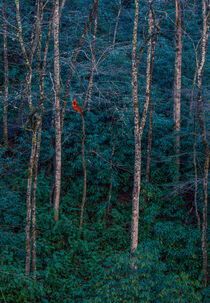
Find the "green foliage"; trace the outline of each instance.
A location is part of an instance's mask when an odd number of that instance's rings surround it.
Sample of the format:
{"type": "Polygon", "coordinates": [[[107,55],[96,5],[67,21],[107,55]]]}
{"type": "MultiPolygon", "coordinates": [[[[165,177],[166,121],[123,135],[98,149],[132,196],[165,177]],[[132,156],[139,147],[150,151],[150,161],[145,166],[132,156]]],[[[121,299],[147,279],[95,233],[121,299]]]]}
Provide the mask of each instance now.
{"type": "Polygon", "coordinates": [[[161,261],[160,244],[155,241],[148,240],[147,242],[141,242],[135,257],[135,263],[137,267],[136,271],[131,270],[131,261],[128,254],[120,254],[114,255],[108,260],[106,266],[110,269],[107,269],[104,278],[97,287],[98,298],[93,301],[96,302],[174,302],[200,302],[201,298],[199,291],[194,290],[200,288],[200,283],[192,281],[186,273],[182,272],[179,274],[168,270],[167,265],[161,261]]]}

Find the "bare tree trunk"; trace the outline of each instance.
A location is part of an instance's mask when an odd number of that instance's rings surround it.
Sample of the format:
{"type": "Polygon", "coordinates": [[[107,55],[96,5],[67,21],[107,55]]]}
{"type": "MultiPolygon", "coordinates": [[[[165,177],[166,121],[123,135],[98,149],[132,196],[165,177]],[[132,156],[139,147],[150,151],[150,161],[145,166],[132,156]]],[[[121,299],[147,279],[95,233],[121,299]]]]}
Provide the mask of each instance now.
{"type": "Polygon", "coordinates": [[[118,14],[116,20],[114,32],[113,39],[113,48],[115,45],[116,37],[119,21],[119,20],[122,8],[122,1],[121,0],[117,0],[119,1],[119,9],[118,14]]]}
{"type": "MultiPolygon", "coordinates": [[[[34,170],[33,189],[32,208],[32,270],[35,280],[36,278],[36,273],[37,269],[36,260],[36,204],[37,184],[38,166],[40,150],[41,138],[42,128],[41,121],[40,119],[40,123],[37,136],[36,149],[35,153],[34,166],[34,170]]],[[[42,118],[42,113],[41,115],[41,120],[42,118]]]]}
{"type": "Polygon", "coordinates": [[[30,234],[31,224],[31,214],[32,210],[31,205],[31,191],[33,174],[33,170],[35,158],[36,142],[36,136],[34,132],[32,138],[32,143],[30,161],[28,171],[27,190],[27,198],[26,202],[27,206],[26,223],[25,234],[25,249],[26,257],[25,268],[25,272],[29,277],[30,273],[31,255],[31,238],[30,234]]]}
{"type": "Polygon", "coordinates": [[[20,18],[20,11],[19,4],[19,0],[15,0],[16,8],[16,16],[18,24],[18,31],[19,39],[21,46],[22,51],[24,56],[25,62],[26,67],[29,69],[30,69],[30,65],[27,53],[25,47],[22,35],[22,26],[20,18]]]}
{"type": "MultiPolygon", "coordinates": [[[[197,196],[198,186],[198,174],[197,163],[196,146],[197,142],[196,125],[196,112],[194,114],[194,135],[193,152],[193,162],[194,166],[195,180],[195,187],[194,196],[195,210],[197,221],[199,231],[200,229],[200,218],[198,210],[197,196]]],[[[196,107],[195,110],[196,111],[196,107]]]]}
{"type": "Polygon", "coordinates": [[[94,28],[94,29],[92,45],[91,54],[92,54],[91,63],[91,72],[88,86],[87,97],[88,104],[87,108],[88,112],[90,111],[91,97],[92,92],[93,82],[94,71],[96,67],[95,52],[96,35],[97,31],[98,17],[98,3],[96,9],[95,13],[94,28]]]}
{"type": "MultiPolygon", "coordinates": [[[[79,52],[84,41],[85,36],[92,21],[93,16],[95,15],[94,30],[92,49],[92,60],[91,73],[87,92],[88,104],[88,112],[90,109],[91,97],[93,82],[93,77],[95,66],[95,44],[97,28],[98,14],[98,4],[99,0],[95,0],[93,8],[90,14],[88,22],[84,30],[77,49],[74,56],[72,63],[72,67],[69,74],[67,81],[65,92],[64,101],[62,111],[62,128],[63,130],[63,125],[65,112],[65,108],[68,97],[69,86],[73,72],[73,68],[76,62],[79,52]]],[[[82,148],[82,155],[83,171],[84,175],[83,180],[83,194],[81,207],[80,222],[80,237],[82,234],[82,230],[84,218],[84,210],[86,198],[87,186],[87,172],[85,156],[85,121],[83,116],[81,115],[83,126],[82,148]]],[[[83,108],[85,105],[84,103],[83,108]]]]}
{"type": "Polygon", "coordinates": [[[7,45],[7,24],[6,5],[6,0],[3,0],[3,27],[4,35],[3,33],[4,41],[4,105],[3,122],[3,126],[4,142],[4,146],[7,147],[8,145],[8,135],[7,118],[8,100],[8,64],[7,45]]]}
{"type": "Polygon", "coordinates": [[[111,201],[112,194],[113,178],[113,159],[115,151],[117,139],[118,137],[118,130],[117,128],[115,135],[112,151],[110,159],[110,183],[108,196],[107,213],[108,214],[109,214],[111,201]]]}
{"type": "MultiPolygon", "coordinates": [[[[146,93],[145,102],[149,104],[149,131],[148,136],[147,153],[147,157],[146,176],[146,182],[149,183],[150,181],[150,176],[151,158],[152,138],[152,133],[153,115],[151,99],[151,89],[152,75],[154,63],[156,45],[158,36],[157,38],[157,35],[155,40],[151,39],[148,44],[147,58],[147,62],[146,83],[146,93]]],[[[150,14],[149,21],[149,31],[148,29],[149,35],[152,35],[152,33],[154,29],[152,14],[150,14]]]]}
{"type": "Polygon", "coordinates": [[[152,141],[153,123],[153,112],[151,98],[149,101],[149,130],[148,135],[147,152],[147,158],[146,175],[146,181],[148,185],[150,182],[151,163],[151,159],[152,141]]]}
{"type": "Polygon", "coordinates": [[[160,31],[160,27],[164,14],[168,1],[169,0],[165,0],[165,3],[162,14],[159,20],[159,24],[156,23],[156,19],[154,10],[151,5],[152,3],[153,2],[149,0],[150,2],[150,7],[154,24],[156,28],[156,32],[153,32],[152,30],[151,34],[148,34],[148,35],[144,41],[138,52],[138,54],[136,60],[136,64],[138,68],[144,49],[150,41],[152,38],[153,43],[152,44],[152,54],[153,52],[151,68],[153,70],[154,61],[155,55],[156,46],[160,31]]]}
{"type": "Polygon", "coordinates": [[[82,155],[83,171],[84,175],[83,180],[83,194],[81,207],[80,224],[80,237],[82,233],[83,222],[84,214],[84,209],[86,197],[87,185],[87,172],[85,156],[85,121],[83,116],[81,114],[83,126],[82,149],[82,155]]]}
{"type": "Polygon", "coordinates": [[[62,0],[61,4],[60,5],[59,18],[61,18],[63,8],[64,8],[66,0],[62,0]]]}
{"type": "Polygon", "coordinates": [[[40,16],[39,18],[40,6],[43,0],[38,1],[38,0],[35,3],[35,11],[34,24],[32,28],[30,44],[30,52],[28,57],[28,55],[25,48],[23,39],[22,34],[22,27],[20,19],[19,6],[19,0],[14,0],[16,1],[18,26],[19,30],[19,38],[23,54],[25,59],[25,64],[27,69],[26,80],[25,78],[26,87],[23,92],[21,99],[21,103],[18,112],[18,124],[20,125],[22,121],[22,117],[24,109],[26,102],[26,95],[27,95],[29,106],[29,107],[32,112],[32,107],[31,98],[28,97],[31,93],[30,89],[31,85],[32,71],[32,62],[39,38],[39,31],[41,30],[40,25],[40,16]]]}
{"type": "Polygon", "coordinates": [[[29,61],[22,35],[22,26],[20,16],[19,0],[15,0],[16,8],[16,15],[18,26],[18,30],[19,40],[24,58],[27,71],[26,76],[26,87],[24,91],[23,97],[20,108],[19,113],[19,122],[21,121],[22,115],[23,110],[25,105],[25,95],[27,95],[30,110],[32,107],[33,106],[29,103],[31,99],[29,95],[30,93],[29,85],[30,87],[29,78],[30,80],[29,74],[30,76],[30,71],[31,67],[29,61]]]}
{"type": "MultiPolygon", "coordinates": [[[[139,4],[138,0],[135,0],[135,14],[133,34],[132,55],[132,93],[134,109],[134,129],[135,149],[134,172],[133,194],[132,195],[132,210],[131,233],[131,257],[134,258],[134,253],[137,248],[138,244],[138,233],[139,211],[139,196],[140,192],[141,172],[141,142],[140,138],[139,119],[139,115],[138,92],[138,75],[136,63],[136,50],[137,38],[138,22],[139,8],[139,4]]],[[[135,264],[133,262],[132,266],[133,270],[135,268],[135,264]]]]}
{"type": "MultiPolygon", "coordinates": [[[[44,76],[46,67],[47,57],[49,47],[50,37],[52,31],[52,27],[55,8],[55,2],[53,6],[53,7],[49,21],[48,27],[48,31],[46,43],[45,48],[43,61],[42,68],[41,70],[41,63],[39,65],[39,69],[40,87],[40,105],[41,107],[44,103],[44,76]]],[[[55,173],[54,171],[53,182],[51,187],[50,196],[50,205],[54,204],[53,203],[54,192],[55,182],[55,173]]],[[[41,62],[41,51],[40,52],[39,58],[40,57],[39,61],[41,62]]],[[[53,157],[53,163],[55,163],[55,154],[53,157]]],[[[40,49],[41,47],[41,36],[40,38],[40,49]]],[[[61,9],[60,11],[60,17],[61,15],[61,9]]],[[[41,17],[41,21],[43,18],[44,17],[41,17]]],[[[43,12],[42,13],[43,15],[43,12]]],[[[54,108],[53,109],[54,111],[54,108]]],[[[54,166],[55,168],[55,165],[54,166]]]]}
{"type": "MultiPolygon", "coordinates": [[[[38,122],[36,136],[36,148],[34,166],[34,174],[33,187],[32,208],[32,270],[34,278],[35,280],[37,276],[36,272],[37,268],[36,246],[36,202],[37,186],[38,166],[40,150],[41,141],[42,127],[42,120],[44,109],[43,102],[44,104],[44,82],[43,84],[44,78],[43,73],[45,69],[46,59],[46,57],[43,63],[43,71],[41,71],[41,41],[42,37],[41,32],[43,17],[43,0],[41,0],[40,3],[39,25],[39,37],[38,58],[38,68],[39,80],[40,98],[41,110],[40,119],[38,122]]],[[[46,44],[47,46],[47,41],[46,44]]]]}
{"type": "Polygon", "coordinates": [[[36,229],[35,221],[36,211],[36,199],[37,179],[37,175],[38,159],[40,147],[41,133],[40,134],[38,140],[38,148],[37,145],[37,131],[40,126],[41,120],[38,120],[36,124],[32,130],[31,128],[32,134],[32,143],[30,161],[28,170],[27,191],[27,202],[26,227],[25,238],[26,252],[26,256],[25,271],[28,276],[30,275],[31,253],[31,218],[32,220],[32,229],[33,251],[33,258],[32,263],[34,271],[32,272],[35,272],[36,268],[36,243],[35,239],[36,229]],[[33,196],[31,191],[32,187],[32,182],[33,184],[33,196]],[[33,176],[34,176],[34,180],[33,181],[33,176]],[[35,174],[34,174],[34,170],[35,170],[35,174]],[[32,199],[32,204],[31,202],[32,199]]]}
{"type": "Polygon", "coordinates": [[[195,184],[194,193],[194,197],[195,211],[197,222],[198,228],[200,231],[201,227],[201,221],[198,208],[198,201],[197,197],[198,189],[198,175],[197,156],[196,146],[197,144],[197,131],[196,127],[197,107],[197,100],[194,100],[194,95],[197,78],[198,69],[199,67],[199,63],[200,59],[198,59],[196,48],[194,46],[196,61],[196,66],[194,75],[193,79],[193,83],[191,93],[191,97],[189,109],[190,123],[192,119],[191,115],[192,116],[193,105],[194,105],[194,109],[193,126],[193,140],[194,138],[193,147],[193,156],[194,176],[194,186],[195,184]]]}
{"type": "MultiPolygon", "coordinates": [[[[147,185],[150,181],[151,167],[151,158],[152,142],[153,122],[153,111],[151,97],[151,85],[153,72],[155,57],[156,48],[159,35],[160,31],[160,21],[158,28],[158,30],[155,37],[152,39],[151,44],[152,44],[151,51],[152,52],[151,57],[150,71],[151,75],[150,77],[149,92],[150,90],[149,97],[149,130],[148,134],[147,153],[147,158],[146,175],[146,179],[147,185]]],[[[151,29],[151,35],[154,30],[154,24],[152,24],[151,29]]],[[[144,201],[146,204],[147,200],[146,195],[144,201]]],[[[154,16],[152,16],[153,20],[155,23],[154,16]]],[[[149,48],[148,51],[148,56],[150,56],[149,53],[149,48]]]]}
{"type": "MultiPolygon", "coordinates": [[[[87,93],[88,107],[88,111],[90,111],[91,96],[93,83],[93,78],[96,61],[95,63],[95,45],[97,28],[98,20],[98,4],[99,0],[95,0],[94,6],[89,17],[88,23],[87,24],[85,28],[78,47],[75,54],[73,61],[73,66],[75,65],[79,52],[84,40],[87,31],[91,23],[93,17],[95,14],[94,29],[93,40],[91,54],[92,52],[91,69],[91,73],[89,81],[87,93]]],[[[83,171],[84,175],[83,180],[83,194],[81,207],[80,222],[80,235],[81,237],[84,218],[84,209],[86,197],[87,187],[87,172],[85,156],[85,121],[83,116],[81,115],[83,126],[82,148],[82,155],[83,171]]],[[[69,75],[66,88],[69,87],[73,71],[73,68],[72,68],[69,75]]],[[[64,103],[62,114],[62,128],[63,126],[63,122],[65,111],[65,105],[64,103]]],[[[66,102],[68,97],[68,93],[67,88],[65,92],[66,102]]],[[[84,103],[83,108],[85,105],[84,103]]]]}
{"type": "MultiPolygon", "coordinates": [[[[135,8],[135,14],[133,36],[132,59],[132,91],[134,110],[134,127],[135,149],[134,176],[133,190],[132,197],[132,209],[131,232],[131,256],[133,260],[131,266],[132,269],[135,269],[136,267],[134,254],[138,246],[138,234],[139,212],[139,200],[141,185],[141,143],[142,137],[147,115],[149,100],[149,98],[146,98],[143,111],[142,117],[139,126],[139,116],[138,93],[138,78],[137,71],[139,62],[138,57],[136,58],[137,31],[138,27],[138,18],[139,4],[138,0],[135,0],[136,7],[135,8]]],[[[152,12],[150,7],[149,20],[149,32],[152,33],[152,12]]],[[[147,74],[150,73],[150,69],[147,69],[147,74]]],[[[150,38],[151,40],[151,36],[149,33],[150,38]]],[[[145,93],[148,94],[148,91],[145,93]]],[[[151,62],[151,56],[150,59],[151,62]]]]}
{"type": "Polygon", "coordinates": [[[180,130],[181,108],[181,76],[182,54],[182,33],[181,12],[181,5],[180,0],[175,0],[176,22],[175,20],[176,25],[175,32],[175,64],[174,85],[174,124],[175,138],[175,142],[174,146],[175,146],[176,157],[177,179],[178,180],[179,179],[180,165],[180,130]]]}
{"type": "Polygon", "coordinates": [[[203,24],[202,37],[201,60],[199,66],[197,79],[198,95],[198,100],[197,98],[198,106],[198,118],[200,129],[202,139],[205,151],[204,175],[203,178],[203,192],[204,196],[203,209],[203,216],[202,237],[202,241],[203,263],[203,279],[204,287],[207,287],[207,279],[208,275],[207,271],[208,267],[207,254],[207,242],[206,238],[207,228],[207,217],[208,195],[208,180],[209,158],[209,147],[208,142],[206,136],[206,132],[205,123],[202,116],[202,93],[201,95],[202,79],[203,67],[204,67],[207,49],[207,45],[208,33],[209,26],[207,18],[207,0],[202,0],[202,6],[203,24]]]}
{"type": "Polygon", "coordinates": [[[34,274],[34,278],[36,278],[36,203],[37,181],[38,163],[40,150],[41,138],[41,128],[43,112],[44,94],[44,75],[49,44],[49,41],[53,19],[54,8],[49,22],[47,39],[45,47],[42,70],[41,69],[41,30],[43,18],[43,0],[37,1],[36,4],[36,14],[35,18],[36,22],[36,29],[35,34],[32,30],[31,39],[31,45],[30,56],[28,57],[25,47],[22,35],[22,28],[19,10],[19,1],[15,0],[17,11],[17,17],[19,33],[19,38],[27,69],[26,84],[30,113],[25,124],[25,129],[30,121],[30,127],[28,130],[32,132],[32,146],[29,167],[27,191],[27,204],[26,227],[26,274],[30,275],[31,251],[31,238],[32,240],[32,270],[34,274]],[[31,95],[32,63],[37,44],[39,45],[38,56],[38,69],[40,81],[40,101],[36,108],[33,110],[31,95]],[[39,116],[38,112],[41,108],[41,113],[39,116]],[[33,195],[31,192],[33,182],[33,195]],[[31,215],[32,217],[32,227],[31,224],[31,215]]]}
{"type": "Polygon", "coordinates": [[[55,96],[55,182],[54,205],[54,212],[55,210],[54,219],[56,221],[58,221],[59,215],[60,192],[61,190],[61,131],[60,108],[60,76],[59,53],[59,0],[54,0],[55,9],[54,14],[54,20],[53,22],[54,28],[53,32],[54,36],[54,74],[55,96]]]}
{"type": "MultiPolygon", "coordinates": [[[[37,261],[36,254],[36,200],[37,182],[37,170],[35,167],[34,175],[33,188],[32,206],[32,270],[34,279],[36,279],[37,275],[36,273],[37,269],[37,265],[36,259],[37,261]]],[[[35,166],[36,168],[36,160],[37,156],[36,154],[35,156],[35,166]]],[[[36,153],[37,154],[37,150],[36,153]]]]}
{"type": "MultiPolygon", "coordinates": [[[[18,33],[19,39],[21,46],[22,52],[25,60],[25,64],[27,69],[26,82],[26,86],[28,101],[30,111],[34,110],[33,109],[31,97],[31,90],[32,70],[32,64],[33,58],[37,45],[39,37],[39,25],[37,20],[36,23],[36,31],[34,36],[33,30],[31,36],[31,41],[30,56],[28,56],[22,34],[22,26],[20,16],[19,0],[15,0],[16,8],[16,14],[18,25],[18,33]]],[[[36,15],[35,20],[39,19],[39,2],[36,2],[36,15]]]]}
{"type": "MultiPolygon", "coordinates": [[[[31,193],[33,178],[33,171],[35,163],[36,143],[36,132],[39,125],[39,121],[38,117],[36,114],[37,113],[29,115],[27,122],[25,124],[25,129],[30,121],[30,129],[27,129],[32,132],[32,140],[31,153],[28,171],[27,189],[26,200],[27,210],[26,217],[25,240],[25,251],[26,255],[25,268],[26,275],[30,276],[31,256],[31,223],[32,205],[31,201],[32,197],[31,198],[32,193],[31,193]],[[38,119],[36,125],[34,125],[34,118],[38,119]]],[[[33,56],[35,52],[38,41],[40,28],[38,23],[36,23],[36,28],[35,37],[34,39],[34,34],[32,31],[31,40],[31,49],[30,58],[28,55],[25,48],[25,45],[22,34],[22,26],[20,16],[19,0],[15,0],[16,8],[16,14],[18,25],[18,31],[19,39],[22,51],[25,61],[27,71],[26,80],[26,88],[29,108],[32,114],[33,109],[31,95],[32,66],[33,56]]],[[[36,2],[36,19],[39,20],[39,2],[36,2]]]]}

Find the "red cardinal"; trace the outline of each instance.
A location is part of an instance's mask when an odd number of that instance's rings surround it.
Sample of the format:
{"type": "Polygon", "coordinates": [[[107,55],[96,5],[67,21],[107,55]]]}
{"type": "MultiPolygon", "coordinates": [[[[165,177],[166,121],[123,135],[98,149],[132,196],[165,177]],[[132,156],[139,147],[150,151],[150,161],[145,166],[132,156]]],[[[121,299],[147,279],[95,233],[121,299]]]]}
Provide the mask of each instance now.
{"type": "Polygon", "coordinates": [[[84,114],[79,106],[77,101],[76,98],[74,98],[72,108],[73,106],[73,109],[80,112],[83,117],[84,115],[84,114]]]}

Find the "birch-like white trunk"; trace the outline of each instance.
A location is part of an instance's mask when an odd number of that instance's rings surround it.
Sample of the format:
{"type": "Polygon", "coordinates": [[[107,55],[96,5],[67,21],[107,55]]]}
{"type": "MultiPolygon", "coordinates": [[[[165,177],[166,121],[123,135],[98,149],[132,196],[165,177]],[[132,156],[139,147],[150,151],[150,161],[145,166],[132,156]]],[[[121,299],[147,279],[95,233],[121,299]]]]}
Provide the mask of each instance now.
{"type": "Polygon", "coordinates": [[[35,158],[36,144],[36,135],[37,134],[33,133],[32,138],[31,149],[31,153],[29,166],[28,171],[27,190],[26,204],[27,206],[26,220],[25,235],[25,252],[26,256],[25,267],[25,271],[26,275],[30,275],[31,255],[31,216],[32,212],[31,195],[32,182],[33,174],[33,170],[35,158]]]}
{"type": "MultiPolygon", "coordinates": [[[[139,4],[138,0],[135,0],[135,14],[133,34],[132,51],[132,94],[134,110],[134,131],[135,149],[134,172],[133,190],[132,197],[132,209],[131,232],[131,257],[133,257],[134,253],[137,248],[138,244],[138,234],[139,212],[139,196],[140,192],[141,170],[141,144],[139,132],[139,117],[138,94],[138,76],[136,60],[136,52],[137,38],[138,22],[139,8],[139,4]]],[[[132,266],[133,270],[135,268],[135,264],[133,262],[132,266]]]]}
{"type": "Polygon", "coordinates": [[[175,0],[175,12],[176,16],[175,25],[176,23],[175,32],[175,62],[174,83],[174,125],[175,137],[175,141],[174,145],[176,154],[177,178],[178,179],[180,168],[180,131],[181,123],[180,125],[181,113],[181,76],[182,54],[182,35],[181,14],[181,7],[180,0],[175,0]]]}
{"type": "Polygon", "coordinates": [[[54,4],[55,8],[54,13],[53,27],[54,43],[54,76],[55,98],[55,180],[54,203],[54,209],[55,213],[54,216],[54,220],[57,221],[59,217],[60,192],[61,190],[61,130],[60,107],[60,76],[59,53],[59,0],[54,0],[54,4]]]}
{"type": "MultiPolygon", "coordinates": [[[[152,139],[152,132],[153,116],[151,98],[151,91],[152,75],[152,71],[154,63],[155,52],[156,44],[157,41],[150,39],[148,43],[147,60],[146,81],[146,90],[145,103],[148,104],[149,108],[149,130],[148,135],[147,156],[146,177],[147,184],[148,182],[149,184],[150,176],[151,157],[152,139]]],[[[148,35],[151,36],[153,32],[154,28],[152,14],[150,11],[149,19],[148,23],[149,23],[148,35]]]]}
{"type": "MultiPolygon", "coordinates": [[[[134,111],[134,131],[135,149],[134,172],[134,177],[132,199],[132,209],[131,232],[131,256],[133,260],[131,266],[132,269],[135,269],[136,267],[134,254],[138,246],[138,240],[139,210],[139,200],[141,185],[141,143],[142,137],[147,115],[149,100],[149,91],[151,83],[151,38],[149,41],[148,51],[147,72],[147,79],[146,96],[141,121],[139,121],[139,115],[138,92],[138,66],[136,56],[137,34],[138,24],[139,4],[138,0],[135,0],[135,14],[133,35],[132,56],[132,92],[134,111]]],[[[149,35],[151,35],[152,29],[152,13],[150,9],[148,24],[149,22],[149,35]]]]}
{"type": "Polygon", "coordinates": [[[202,113],[202,109],[203,103],[201,91],[202,85],[202,75],[206,57],[209,26],[208,19],[207,17],[208,13],[207,9],[208,1],[202,0],[202,5],[203,25],[202,36],[201,41],[202,39],[201,54],[201,59],[198,70],[197,82],[198,94],[198,118],[200,129],[202,139],[205,151],[205,159],[203,173],[203,194],[204,198],[203,205],[203,214],[202,237],[202,242],[203,264],[203,279],[204,287],[207,287],[208,275],[208,265],[207,242],[207,218],[208,196],[208,180],[209,160],[210,156],[208,140],[207,139],[205,123],[202,113]]]}

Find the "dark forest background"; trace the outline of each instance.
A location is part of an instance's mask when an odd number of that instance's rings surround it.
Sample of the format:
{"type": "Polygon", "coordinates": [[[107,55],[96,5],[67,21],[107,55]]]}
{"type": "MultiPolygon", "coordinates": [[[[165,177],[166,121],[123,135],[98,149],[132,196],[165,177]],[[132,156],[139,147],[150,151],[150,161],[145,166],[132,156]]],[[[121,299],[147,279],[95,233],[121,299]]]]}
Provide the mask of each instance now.
{"type": "MultiPolygon", "coordinates": [[[[8,88],[8,144],[4,144],[3,129],[4,85],[5,84],[3,26],[0,30],[0,97],[1,101],[0,124],[0,271],[1,302],[44,302],[166,302],[208,302],[208,287],[203,287],[202,240],[202,229],[198,228],[195,206],[195,193],[194,140],[196,131],[197,192],[198,215],[203,223],[203,169],[205,161],[205,150],[199,124],[195,117],[196,107],[196,86],[193,82],[196,69],[196,55],[201,57],[202,17],[202,1],[182,0],[182,59],[180,172],[177,177],[176,156],[174,144],[173,95],[175,48],[175,1],[152,1],[157,22],[162,17],[156,50],[151,89],[151,98],[153,113],[153,123],[150,182],[146,182],[147,149],[149,122],[147,117],[142,139],[142,162],[139,225],[139,240],[137,252],[137,270],[132,270],[130,264],[130,246],[135,143],[131,78],[132,68],[132,42],[135,2],[130,0],[115,1],[101,0],[98,5],[98,24],[95,43],[95,62],[90,110],[87,109],[88,88],[91,71],[94,27],[94,17],[89,27],[73,68],[72,61],[93,6],[93,0],[67,0],[62,11],[59,30],[61,105],[64,99],[65,86],[71,66],[73,71],[66,108],[62,138],[62,171],[59,219],[55,223],[52,199],[53,186],[55,142],[54,80],[54,41],[51,33],[44,82],[44,105],[42,121],[42,134],[38,169],[36,207],[36,254],[37,262],[36,277],[25,275],[25,242],[27,178],[31,151],[31,133],[26,126],[32,112],[28,105],[26,90],[26,67],[18,36],[15,1],[7,1],[7,42],[9,83],[8,88]],[[83,192],[83,180],[84,170],[82,154],[83,125],[81,115],[72,109],[72,102],[75,97],[84,112],[85,132],[85,160],[87,172],[87,191],[84,209],[84,220],[81,234],[79,233],[80,215],[83,192]],[[121,7],[114,44],[113,39],[120,6],[121,7]]],[[[22,33],[26,49],[30,53],[31,32],[35,22],[35,1],[20,0],[20,14],[22,25],[22,33]]],[[[148,19],[150,7],[147,1],[139,1],[139,22],[137,48],[142,46],[148,35],[148,19]]],[[[140,117],[145,103],[147,51],[146,45],[139,65],[138,76],[138,94],[140,117]]],[[[34,109],[39,103],[40,96],[37,46],[32,64],[31,96],[34,109]]],[[[202,86],[202,116],[206,126],[208,115],[207,105],[209,70],[209,58],[207,49],[202,86]]],[[[44,0],[41,55],[43,56],[53,2],[44,0]]],[[[3,5],[2,0],[0,5],[1,21],[3,25],[3,5]]]]}

